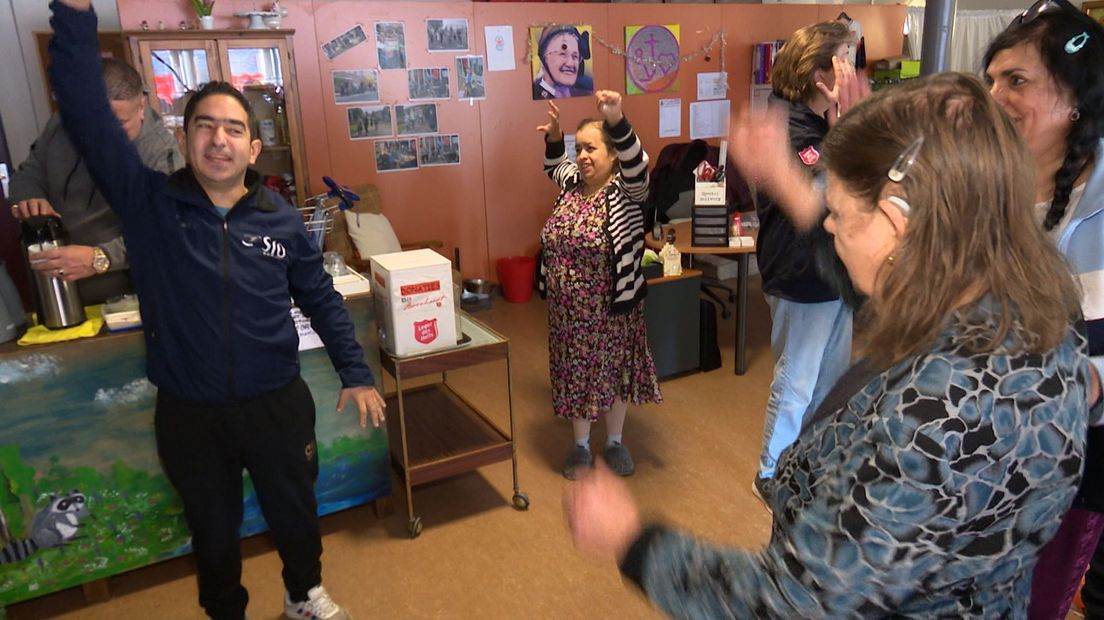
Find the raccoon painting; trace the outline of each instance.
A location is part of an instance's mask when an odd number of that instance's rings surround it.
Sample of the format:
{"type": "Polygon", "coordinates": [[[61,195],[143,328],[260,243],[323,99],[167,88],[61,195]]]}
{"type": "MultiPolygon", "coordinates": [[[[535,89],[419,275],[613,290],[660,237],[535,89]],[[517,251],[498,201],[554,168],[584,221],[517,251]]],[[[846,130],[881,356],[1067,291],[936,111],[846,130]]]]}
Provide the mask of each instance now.
{"type": "Polygon", "coordinates": [[[8,564],[26,559],[40,549],[44,549],[65,546],[68,542],[76,537],[81,525],[80,520],[90,515],[86,503],[86,497],[78,490],[74,489],[71,493],[58,497],[50,495],[50,504],[37,513],[33,520],[29,539],[15,540],[0,550],[0,564],[8,564]]]}

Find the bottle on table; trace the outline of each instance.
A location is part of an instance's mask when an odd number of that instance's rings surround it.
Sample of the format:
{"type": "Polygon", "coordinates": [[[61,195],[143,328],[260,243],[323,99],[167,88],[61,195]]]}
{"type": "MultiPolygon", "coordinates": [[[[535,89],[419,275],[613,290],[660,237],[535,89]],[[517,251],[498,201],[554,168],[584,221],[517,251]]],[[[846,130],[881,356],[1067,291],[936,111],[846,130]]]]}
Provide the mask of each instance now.
{"type": "Polygon", "coordinates": [[[681,253],[675,246],[675,233],[673,228],[668,230],[665,246],[660,250],[659,255],[663,264],[663,277],[678,276],[682,274],[682,264],[681,253]]]}

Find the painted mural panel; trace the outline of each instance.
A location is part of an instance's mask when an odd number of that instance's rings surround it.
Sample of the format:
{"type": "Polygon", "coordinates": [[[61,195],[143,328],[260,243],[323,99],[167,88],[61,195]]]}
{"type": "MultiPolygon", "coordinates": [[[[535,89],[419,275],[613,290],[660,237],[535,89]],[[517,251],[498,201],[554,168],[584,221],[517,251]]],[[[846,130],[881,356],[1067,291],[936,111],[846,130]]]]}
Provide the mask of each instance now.
{"type": "MultiPolygon", "coordinates": [[[[145,379],[143,336],[137,332],[33,348],[0,349],[0,607],[190,552],[190,541],[178,498],[159,467],[154,440],[153,417],[156,389],[145,379]]],[[[316,400],[320,471],[316,489],[321,515],[391,495],[386,432],[360,429],[355,410],[338,415],[334,410],[341,385],[323,349],[301,352],[302,373],[316,400]]],[[[348,302],[372,372],[379,376],[378,355],[370,298],[348,302]]],[[[247,476],[243,537],[267,529],[247,476]]]]}

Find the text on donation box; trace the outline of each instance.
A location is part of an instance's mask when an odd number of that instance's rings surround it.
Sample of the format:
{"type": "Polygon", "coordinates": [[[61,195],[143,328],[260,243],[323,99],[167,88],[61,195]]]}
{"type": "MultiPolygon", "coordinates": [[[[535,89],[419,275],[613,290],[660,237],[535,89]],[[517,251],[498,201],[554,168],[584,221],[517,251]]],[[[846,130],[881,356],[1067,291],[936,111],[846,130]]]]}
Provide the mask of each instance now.
{"type": "Polygon", "coordinates": [[[381,330],[380,343],[385,350],[397,355],[403,355],[455,346],[457,340],[451,263],[430,249],[372,256],[372,277],[375,284],[373,294],[381,330]]]}

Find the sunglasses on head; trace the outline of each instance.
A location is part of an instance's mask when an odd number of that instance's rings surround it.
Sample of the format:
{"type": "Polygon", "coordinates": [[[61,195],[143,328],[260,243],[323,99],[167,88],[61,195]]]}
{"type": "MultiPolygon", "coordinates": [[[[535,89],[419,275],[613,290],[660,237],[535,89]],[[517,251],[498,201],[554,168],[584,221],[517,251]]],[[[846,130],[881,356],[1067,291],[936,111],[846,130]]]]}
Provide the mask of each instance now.
{"type": "Polygon", "coordinates": [[[1014,18],[1012,24],[1020,25],[1027,24],[1044,14],[1058,11],[1067,10],[1079,12],[1074,6],[1065,0],[1039,0],[1014,18]]]}

